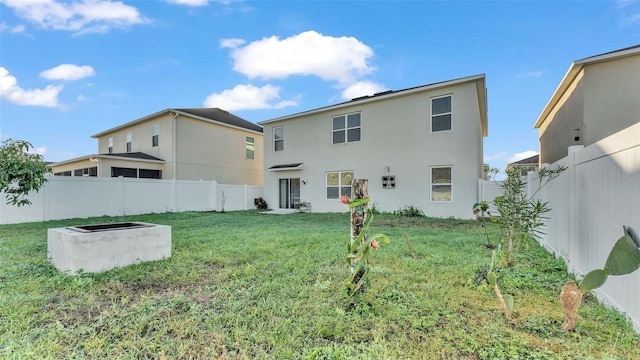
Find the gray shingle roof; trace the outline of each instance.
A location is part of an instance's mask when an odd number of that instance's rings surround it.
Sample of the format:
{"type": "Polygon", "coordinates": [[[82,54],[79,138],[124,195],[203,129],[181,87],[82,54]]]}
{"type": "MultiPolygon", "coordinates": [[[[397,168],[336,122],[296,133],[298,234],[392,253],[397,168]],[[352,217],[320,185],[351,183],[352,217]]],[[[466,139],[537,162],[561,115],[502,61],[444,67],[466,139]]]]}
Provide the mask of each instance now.
{"type": "Polygon", "coordinates": [[[142,152],[132,152],[130,153],[120,153],[102,154],[100,155],[108,156],[121,157],[134,159],[151,160],[160,161],[164,161],[164,160],[147,154],[142,152]]]}
{"type": "Polygon", "coordinates": [[[510,163],[509,165],[513,166],[514,165],[521,165],[538,164],[539,160],[539,155],[535,155],[528,158],[523,159],[515,162],[510,163]]]}
{"type": "Polygon", "coordinates": [[[244,128],[262,133],[264,128],[232,114],[224,110],[217,108],[179,108],[174,110],[219,122],[238,127],[244,128]]]}

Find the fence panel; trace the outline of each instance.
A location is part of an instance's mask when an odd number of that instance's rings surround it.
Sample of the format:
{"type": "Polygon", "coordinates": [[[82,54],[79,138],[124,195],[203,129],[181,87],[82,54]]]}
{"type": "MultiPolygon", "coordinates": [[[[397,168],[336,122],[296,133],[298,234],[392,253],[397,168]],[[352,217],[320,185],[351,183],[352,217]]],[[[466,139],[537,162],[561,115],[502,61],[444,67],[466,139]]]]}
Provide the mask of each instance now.
{"type": "Polygon", "coordinates": [[[20,207],[6,205],[4,194],[0,193],[0,224],[31,222],[75,218],[82,218],[107,215],[111,216],[178,211],[202,211],[221,210],[221,194],[224,190],[226,211],[253,209],[253,199],[263,195],[263,188],[259,186],[235,185],[224,185],[209,181],[194,181],[120,178],[62,177],[51,176],[43,188],[37,193],[31,193],[28,198],[32,201],[32,205],[20,207]]]}

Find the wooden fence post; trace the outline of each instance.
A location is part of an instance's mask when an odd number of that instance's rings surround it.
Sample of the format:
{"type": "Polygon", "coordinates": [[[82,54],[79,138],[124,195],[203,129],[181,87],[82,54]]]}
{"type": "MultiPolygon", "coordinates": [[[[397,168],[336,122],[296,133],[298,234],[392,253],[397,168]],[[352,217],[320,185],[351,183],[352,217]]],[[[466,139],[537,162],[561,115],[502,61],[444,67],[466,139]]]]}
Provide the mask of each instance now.
{"type": "MultiPolygon", "coordinates": [[[[361,247],[363,243],[366,243],[366,236],[363,236],[360,243],[354,248],[354,244],[362,231],[367,219],[368,203],[363,204],[351,208],[351,229],[350,248],[355,250],[351,251],[355,255],[361,247]]],[[[368,197],[368,179],[354,179],[352,183],[351,192],[351,201],[362,199],[368,197]]],[[[366,292],[366,286],[358,286],[359,281],[365,274],[367,270],[366,263],[364,267],[359,267],[359,272],[352,277],[351,285],[351,289],[357,289],[356,292],[366,292]]],[[[357,258],[352,259],[350,271],[353,273],[362,260],[362,256],[358,256],[357,258]]]]}

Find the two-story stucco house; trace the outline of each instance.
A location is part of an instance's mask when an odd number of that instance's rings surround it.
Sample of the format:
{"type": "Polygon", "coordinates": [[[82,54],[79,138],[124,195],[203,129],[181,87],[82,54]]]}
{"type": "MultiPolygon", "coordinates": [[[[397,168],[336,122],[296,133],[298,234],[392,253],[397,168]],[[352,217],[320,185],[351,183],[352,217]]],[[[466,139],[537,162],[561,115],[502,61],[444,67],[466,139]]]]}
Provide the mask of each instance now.
{"type": "Polygon", "coordinates": [[[550,164],[568,155],[568,147],[575,145],[591,145],[617,132],[640,122],[640,45],[594,56],[573,62],[534,125],[539,130],[540,152],[540,162],[550,164]]]}
{"type": "Polygon", "coordinates": [[[420,208],[427,216],[470,218],[472,205],[478,200],[478,179],[483,178],[483,139],[487,134],[487,105],[485,75],[478,75],[396,91],[389,91],[330,106],[259,122],[264,128],[264,195],[270,207],[276,209],[296,209],[301,203],[310,204],[312,212],[328,212],[347,211],[338,199],[341,194],[350,195],[352,179],[357,178],[369,179],[368,191],[373,205],[381,211],[394,211],[409,205],[420,208]]]}
{"type": "Polygon", "coordinates": [[[263,136],[261,127],[219,108],[192,108],[190,109],[167,109],[101,132],[92,136],[98,140],[98,153],[56,163],[51,165],[55,175],[149,178],[189,180],[215,180],[220,183],[235,184],[263,185],[263,136]]]}

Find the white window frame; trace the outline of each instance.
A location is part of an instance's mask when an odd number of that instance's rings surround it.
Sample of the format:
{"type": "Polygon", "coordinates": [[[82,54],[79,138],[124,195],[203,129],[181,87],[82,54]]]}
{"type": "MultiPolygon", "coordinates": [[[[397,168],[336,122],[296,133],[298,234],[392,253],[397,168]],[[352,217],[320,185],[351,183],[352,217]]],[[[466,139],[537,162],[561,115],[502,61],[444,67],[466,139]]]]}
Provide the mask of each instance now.
{"type": "Polygon", "coordinates": [[[344,170],[342,171],[327,171],[325,174],[325,196],[326,200],[334,200],[339,199],[341,195],[344,195],[350,198],[351,194],[351,189],[352,183],[346,184],[342,184],[343,176],[349,173],[351,174],[351,182],[355,177],[355,172],[352,170],[344,170]],[[338,196],[334,198],[328,196],[328,191],[329,187],[338,187],[338,196]],[[338,183],[337,186],[333,184],[329,186],[328,179],[330,174],[337,174],[338,183]]]}
{"type": "Polygon", "coordinates": [[[152,147],[158,147],[159,145],[159,124],[155,123],[156,124],[152,124],[152,147]]]}
{"type": "Polygon", "coordinates": [[[127,132],[126,135],[126,151],[127,153],[132,152],[132,132],[127,132]]]}
{"type": "Polygon", "coordinates": [[[255,158],[255,139],[252,137],[246,136],[245,139],[245,155],[247,160],[254,160],[255,158]]]}
{"type": "Polygon", "coordinates": [[[111,154],[113,153],[113,146],[114,140],[113,142],[113,137],[109,137],[108,140],[108,153],[111,154]]]}
{"type": "Polygon", "coordinates": [[[339,115],[331,116],[331,130],[332,128],[331,137],[331,143],[334,145],[339,144],[343,144],[359,142],[362,140],[362,112],[353,112],[339,115]],[[358,114],[360,119],[359,126],[354,126],[348,127],[348,120],[349,116],[354,114],[358,114]],[[348,136],[349,130],[353,130],[358,128],[359,132],[359,139],[350,141],[349,140],[348,136]],[[344,128],[336,130],[334,127],[334,120],[340,117],[344,117],[344,128]],[[334,142],[334,135],[338,132],[344,132],[344,142],[334,142]]]}
{"type": "Polygon", "coordinates": [[[430,198],[431,202],[440,202],[438,203],[447,202],[453,202],[453,165],[440,165],[438,166],[431,166],[429,170],[430,186],[430,198]],[[450,176],[449,183],[435,182],[440,179],[433,179],[433,173],[434,169],[442,169],[446,168],[450,169],[450,176]],[[440,200],[434,199],[434,186],[449,186],[450,190],[449,191],[449,200],[440,200]]]}
{"type": "Polygon", "coordinates": [[[276,152],[284,151],[284,126],[277,126],[272,129],[273,141],[274,146],[273,147],[273,151],[276,152]],[[276,139],[276,132],[277,130],[281,130],[282,134],[280,139],[276,139]],[[281,150],[277,148],[277,142],[281,142],[282,144],[281,150]]]}
{"type": "Polygon", "coordinates": [[[453,94],[447,94],[430,98],[430,127],[431,133],[449,132],[453,130],[453,94]],[[445,112],[434,114],[433,101],[439,99],[446,98],[450,98],[450,108],[448,112],[445,112]],[[443,130],[433,130],[434,117],[441,116],[445,115],[449,115],[450,119],[450,128],[443,130]]]}

